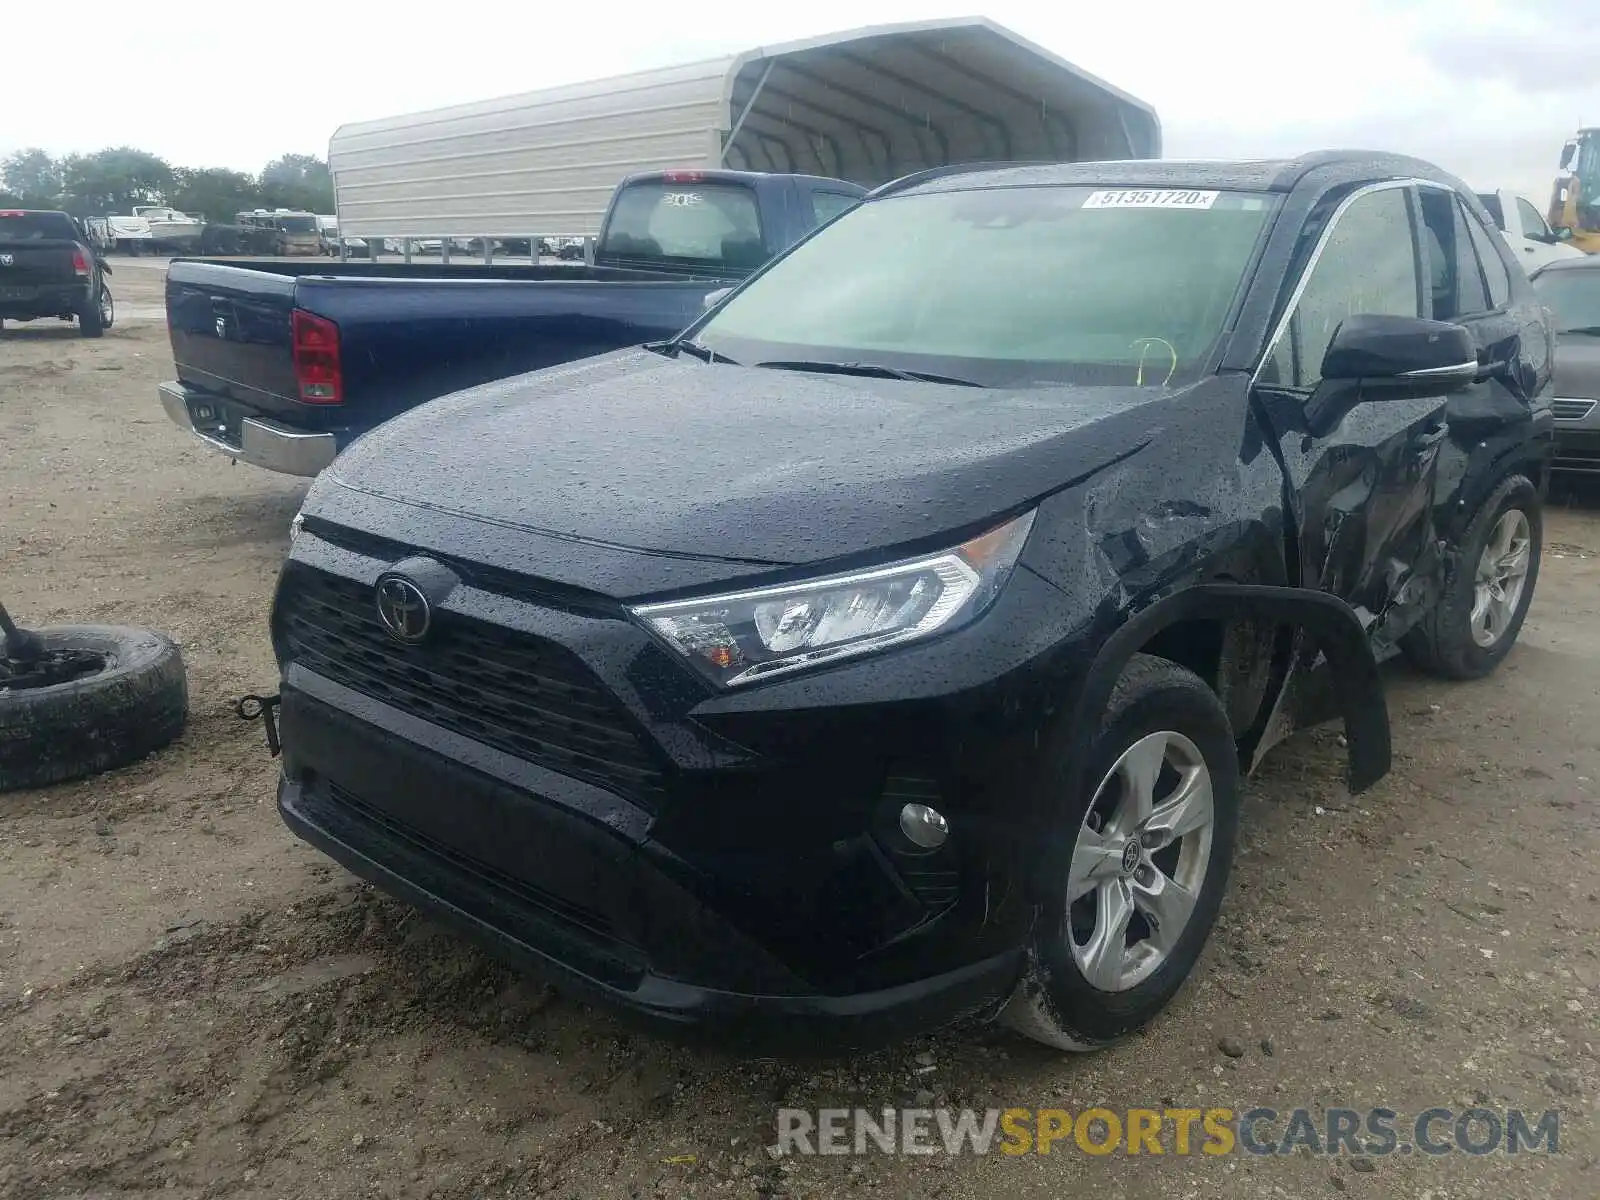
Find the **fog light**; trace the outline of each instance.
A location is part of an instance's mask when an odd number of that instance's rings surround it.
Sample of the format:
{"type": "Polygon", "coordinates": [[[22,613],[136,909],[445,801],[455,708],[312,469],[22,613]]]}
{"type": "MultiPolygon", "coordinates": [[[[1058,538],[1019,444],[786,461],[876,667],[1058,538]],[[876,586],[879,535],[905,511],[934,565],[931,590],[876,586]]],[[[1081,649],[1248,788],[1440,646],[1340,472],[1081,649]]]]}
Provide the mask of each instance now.
{"type": "Polygon", "coordinates": [[[919,803],[908,803],[900,810],[899,823],[902,832],[916,846],[930,850],[940,847],[948,838],[948,824],[944,816],[930,806],[919,803]]]}

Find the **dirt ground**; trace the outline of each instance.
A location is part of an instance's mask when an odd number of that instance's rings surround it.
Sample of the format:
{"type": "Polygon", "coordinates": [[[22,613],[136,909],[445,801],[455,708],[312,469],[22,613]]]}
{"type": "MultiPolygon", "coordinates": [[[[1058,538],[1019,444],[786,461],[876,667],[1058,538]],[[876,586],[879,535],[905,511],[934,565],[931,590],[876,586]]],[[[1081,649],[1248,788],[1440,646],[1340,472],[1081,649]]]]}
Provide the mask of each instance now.
{"type": "Polygon", "coordinates": [[[1520,645],[1492,680],[1456,686],[1390,671],[1396,768],[1375,790],[1354,800],[1341,788],[1338,729],[1320,730],[1284,745],[1248,785],[1242,847],[1222,922],[1189,987],[1148,1033],[1098,1055],[1060,1057],[993,1030],[960,1030],[871,1056],[810,1062],[744,1060],[644,1037],[523,977],[359,882],[286,833],[273,810],[274,769],[258,730],[231,717],[231,698],[276,684],[265,628],[271,585],[305,484],[223,461],[167,423],[153,389],[171,370],[155,262],[116,260],[120,324],[100,342],[42,323],[0,335],[0,596],[29,623],[85,620],[150,624],[180,639],[189,669],[193,722],[181,742],[149,761],[89,782],[0,797],[0,1197],[655,1197],[890,1196],[1307,1197],[1512,1200],[1600,1195],[1596,1113],[1600,996],[1600,503],[1579,495],[1549,511],[1543,578],[1520,645]],[[1560,1110],[1559,1154],[1338,1157],[1086,1156],[1065,1143],[1048,1156],[773,1158],[776,1107],[911,1105],[1300,1108],[1560,1110]]]}

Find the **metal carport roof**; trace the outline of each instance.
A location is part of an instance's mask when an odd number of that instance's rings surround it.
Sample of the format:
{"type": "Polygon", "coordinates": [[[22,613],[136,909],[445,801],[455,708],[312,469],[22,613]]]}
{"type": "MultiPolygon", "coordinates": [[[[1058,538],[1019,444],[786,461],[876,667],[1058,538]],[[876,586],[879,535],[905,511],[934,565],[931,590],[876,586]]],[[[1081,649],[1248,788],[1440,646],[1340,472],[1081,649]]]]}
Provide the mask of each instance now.
{"type": "Polygon", "coordinates": [[[615,183],[632,170],[717,166],[823,174],[872,186],[922,168],[969,161],[1055,161],[1160,157],[1160,126],[1152,107],[983,17],[871,27],[753,50],[728,57],[338,128],[329,144],[341,229],[345,235],[399,237],[593,233],[615,183]]]}

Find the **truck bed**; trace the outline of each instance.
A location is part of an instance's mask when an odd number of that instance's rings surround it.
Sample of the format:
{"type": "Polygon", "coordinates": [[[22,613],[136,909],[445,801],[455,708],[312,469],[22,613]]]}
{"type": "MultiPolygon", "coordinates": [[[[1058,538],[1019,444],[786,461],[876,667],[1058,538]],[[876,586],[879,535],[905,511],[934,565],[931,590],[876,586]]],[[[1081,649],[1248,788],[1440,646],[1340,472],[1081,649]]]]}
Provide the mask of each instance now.
{"type": "Polygon", "coordinates": [[[169,268],[166,287],[167,310],[178,381],[214,406],[221,435],[243,418],[263,417],[303,431],[335,433],[340,447],[368,429],[425,400],[477,384],[671,335],[690,321],[719,283],[648,271],[586,266],[498,266],[327,262],[323,260],[222,262],[179,258],[169,268]],[[341,403],[306,403],[299,393],[294,360],[293,315],[298,309],[335,325],[342,376],[341,403]]]}

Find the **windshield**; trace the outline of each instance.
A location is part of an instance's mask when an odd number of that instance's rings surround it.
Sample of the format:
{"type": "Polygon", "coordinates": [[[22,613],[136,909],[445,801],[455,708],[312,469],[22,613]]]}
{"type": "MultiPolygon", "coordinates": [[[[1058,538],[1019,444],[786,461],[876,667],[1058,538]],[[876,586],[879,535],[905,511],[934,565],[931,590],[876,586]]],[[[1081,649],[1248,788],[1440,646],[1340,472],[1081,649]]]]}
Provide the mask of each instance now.
{"type": "Polygon", "coordinates": [[[664,181],[644,181],[627,186],[616,200],[598,253],[617,258],[690,260],[694,263],[750,269],[763,263],[765,256],[757,201],[752,188],[738,184],[710,182],[669,183],[664,181]]]}
{"type": "Polygon", "coordinates": [[[864,203],[813,237],[728,301],[693,336],[697,342],[736,361],[822,359],[950,374],[990,385],[1061,381],[1159,386],[1193,376],[1203,368],[1220,338],[1250,256],[1276,200],[1263,195],[1208,191],[1100,190],[1083,187],[1027,187],[906,195],[864,203]]]}
{"type": "Polygon", "coordinates": [[[11,241],[33,241],[51,239],[77,240],[78,234],[71,219],[67,214],[59,212],[32,212],[7,210],[0,212],[0,240],[11,241]]]}
{"type": "Polygon", "coordinates": [[[1600,268],[1586,267],[1579,269],[1553,269],[1542,272],[1532,281],[1539,298],[1555,313],[1557,333],[1590,332],[1600,335],[1600,268]]]}
{"type": "Polygon", "coordinates": [[[291,233],[315,233],[318,229],[316,219],[312,216],[287,216],[276,219],[275,223],[280,230],[291,233]]]}

